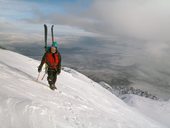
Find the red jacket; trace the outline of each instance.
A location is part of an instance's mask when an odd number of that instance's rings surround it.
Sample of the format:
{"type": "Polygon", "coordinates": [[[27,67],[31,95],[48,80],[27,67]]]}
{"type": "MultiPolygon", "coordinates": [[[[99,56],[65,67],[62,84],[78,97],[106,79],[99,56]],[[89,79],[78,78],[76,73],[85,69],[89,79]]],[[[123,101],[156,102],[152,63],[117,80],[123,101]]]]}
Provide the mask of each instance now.
{"type": "Polygon", "coordinates": [[[61,67],[61,56],[59,52],[54,53],[48,52],[46,52],[43,57],[41,63],[42,66],[45,62],[47,64],[49,69],[57,69],[61,67]]]}

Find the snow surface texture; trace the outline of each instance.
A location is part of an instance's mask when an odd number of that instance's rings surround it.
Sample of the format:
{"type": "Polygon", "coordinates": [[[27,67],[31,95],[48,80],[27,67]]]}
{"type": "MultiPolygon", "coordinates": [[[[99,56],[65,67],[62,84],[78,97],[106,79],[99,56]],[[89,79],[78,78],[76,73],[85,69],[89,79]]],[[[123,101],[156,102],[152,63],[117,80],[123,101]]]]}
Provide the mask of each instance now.
{"type": "Polygon", "coordinates": [[[113,89],[111,86],[104,82],[100,82],[100,86],[101,85],[108,90],[120,98],[126,103],[136,109],[140,112],[141,112],[147,116],[150,117],[156,121],[157,121],[163,124],[168,126],[168,128],[170,127],[170,121],[169,123],[170,113],[170,100],[168,101],[163,101],[162,99],[158,99],[158,98],[148,93],[143,93],[143,91],[139,89],[135,89],[131,87],[129,88],[125,86],[123,86],[117,87],[113,89]]]}
{"type": "Polygon", "coordinates": [[[154,100],[142,97],[139,96],[126,94],[122,96],[122,99],[131,106],[138,109],[141,112],[149,117],[150,117],[155,120],[170,127],[170,121],[169,123],[170,115],[170,101],[162,101],[154,100]]]}
{"type": "MultiPolygon", "coordinates": [[[[148,117],[133,109],[118,98],[102,87],[96,83],[79,73],[74,70],[67,68],[60,73],[62,74],[58,76],[57,86],[58,90],[54,91],[50,90],[47,83],[46,78],[42,81],[36,82],[35,80],[38,74],[37,71],[37,67],[40,62],[16,53],[4,50],[0,50],[0,94],[0,127],[3,128],[168,128],[162,124],[155,121],[148,117]]],[[[43,74],[41,73],[41,79],[43,74]]]]}

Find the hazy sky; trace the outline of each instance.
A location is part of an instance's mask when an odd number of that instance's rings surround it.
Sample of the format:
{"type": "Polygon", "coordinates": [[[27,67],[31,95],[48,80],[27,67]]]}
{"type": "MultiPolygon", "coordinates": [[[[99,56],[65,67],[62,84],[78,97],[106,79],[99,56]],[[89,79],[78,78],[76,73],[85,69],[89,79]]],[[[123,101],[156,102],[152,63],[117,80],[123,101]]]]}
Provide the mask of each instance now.
{"type": "Polygon", "coordinates": [[[96,34],[110,35],[114,36],[117,35],[121,35],[148,40],[169,41],[170,38],[169,33],[170,29],[169,25],[170,21],[170,1],[168,0],[110,0],[0,0],[0,29],[1,39],[3,38],[8,40],[15,39],[27,39],[27,37],[22,37],[29,33],[30,37],[37,38],[33,36],[41,36],[40,33],[42,30],[42,26],[44,23],[57,25],[57,33],[61,33],[67,35],[71,33],[77,35],[88,35],[93,33],[96,34]]]}
{"type": "Polygon", "coordinates": [[[67,36],[74,35],[94,35],[90,32],[86,31],[83,27],[79,26],[79,22],[81,25],[81,23],[86,24],[86,22],[89,22],[90,18],[84,18],[79,14],[83,13],[88,10],[89,7],[91,3],[87,0],[83,2],[76,0],[0,0],[0,33],[1,43],[4,42],[12,43],[13,42],[23,42],[21,43],[28,42],[42,42],[43,38],[43,24],[45,23],[49,25],[54,24],[56,25],[57,32],[54,34],[59,35],[63,35],[67,36]]]}
{"type": "Polygon", "coordinates": [[[55,34],[62,43],[66,43],[69,38],[73,38],[75,36],[106,36],[122,38],[132,38],[140,40],[144,40],[144,42],[148,42],[150,44],[146,44],[146,47],[153,52],[163,53],[160,51],[169,45],[170,35],[169,37],[170,27],[170,0],[104,0],[0,0],[0,43],[27,42],[25,43],[42,42],[43,40],[43,24],[45,23],[49,25],[54,24],[56,29],[55,34]],[[152,43],[158,46],[153,47],[152,43]]]}

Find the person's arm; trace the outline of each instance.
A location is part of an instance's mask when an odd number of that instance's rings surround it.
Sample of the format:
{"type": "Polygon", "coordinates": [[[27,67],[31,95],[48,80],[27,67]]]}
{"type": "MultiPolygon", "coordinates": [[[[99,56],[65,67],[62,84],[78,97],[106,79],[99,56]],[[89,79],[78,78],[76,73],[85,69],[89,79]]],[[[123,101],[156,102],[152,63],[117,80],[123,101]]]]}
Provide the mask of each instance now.
{"type": "Polygon", "coordinates": [[[61,55],[58,51],[59,58],[58,71],[57,71],[59,75],[61,71],[61,55]]]}

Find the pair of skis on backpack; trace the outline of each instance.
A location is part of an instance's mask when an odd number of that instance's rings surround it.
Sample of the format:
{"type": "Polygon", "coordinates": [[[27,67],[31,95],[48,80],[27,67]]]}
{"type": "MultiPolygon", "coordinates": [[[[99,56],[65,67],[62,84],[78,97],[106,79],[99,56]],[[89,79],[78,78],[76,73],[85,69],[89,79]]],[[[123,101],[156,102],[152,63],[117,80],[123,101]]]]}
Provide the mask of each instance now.
{"type": "MultiPolygon", "coordinates": [[[[44,46],[46,52],[47,51],[48,51],[47,43],[48,29],[47,25],[45,23],[44,25],[44,32],[45,44],[45,48],[44,46]]],[[[54,36],[53,31],[54,25],[52,25],[51,28],[51,32],[52,44],[54,41],[54,36]]]]}

